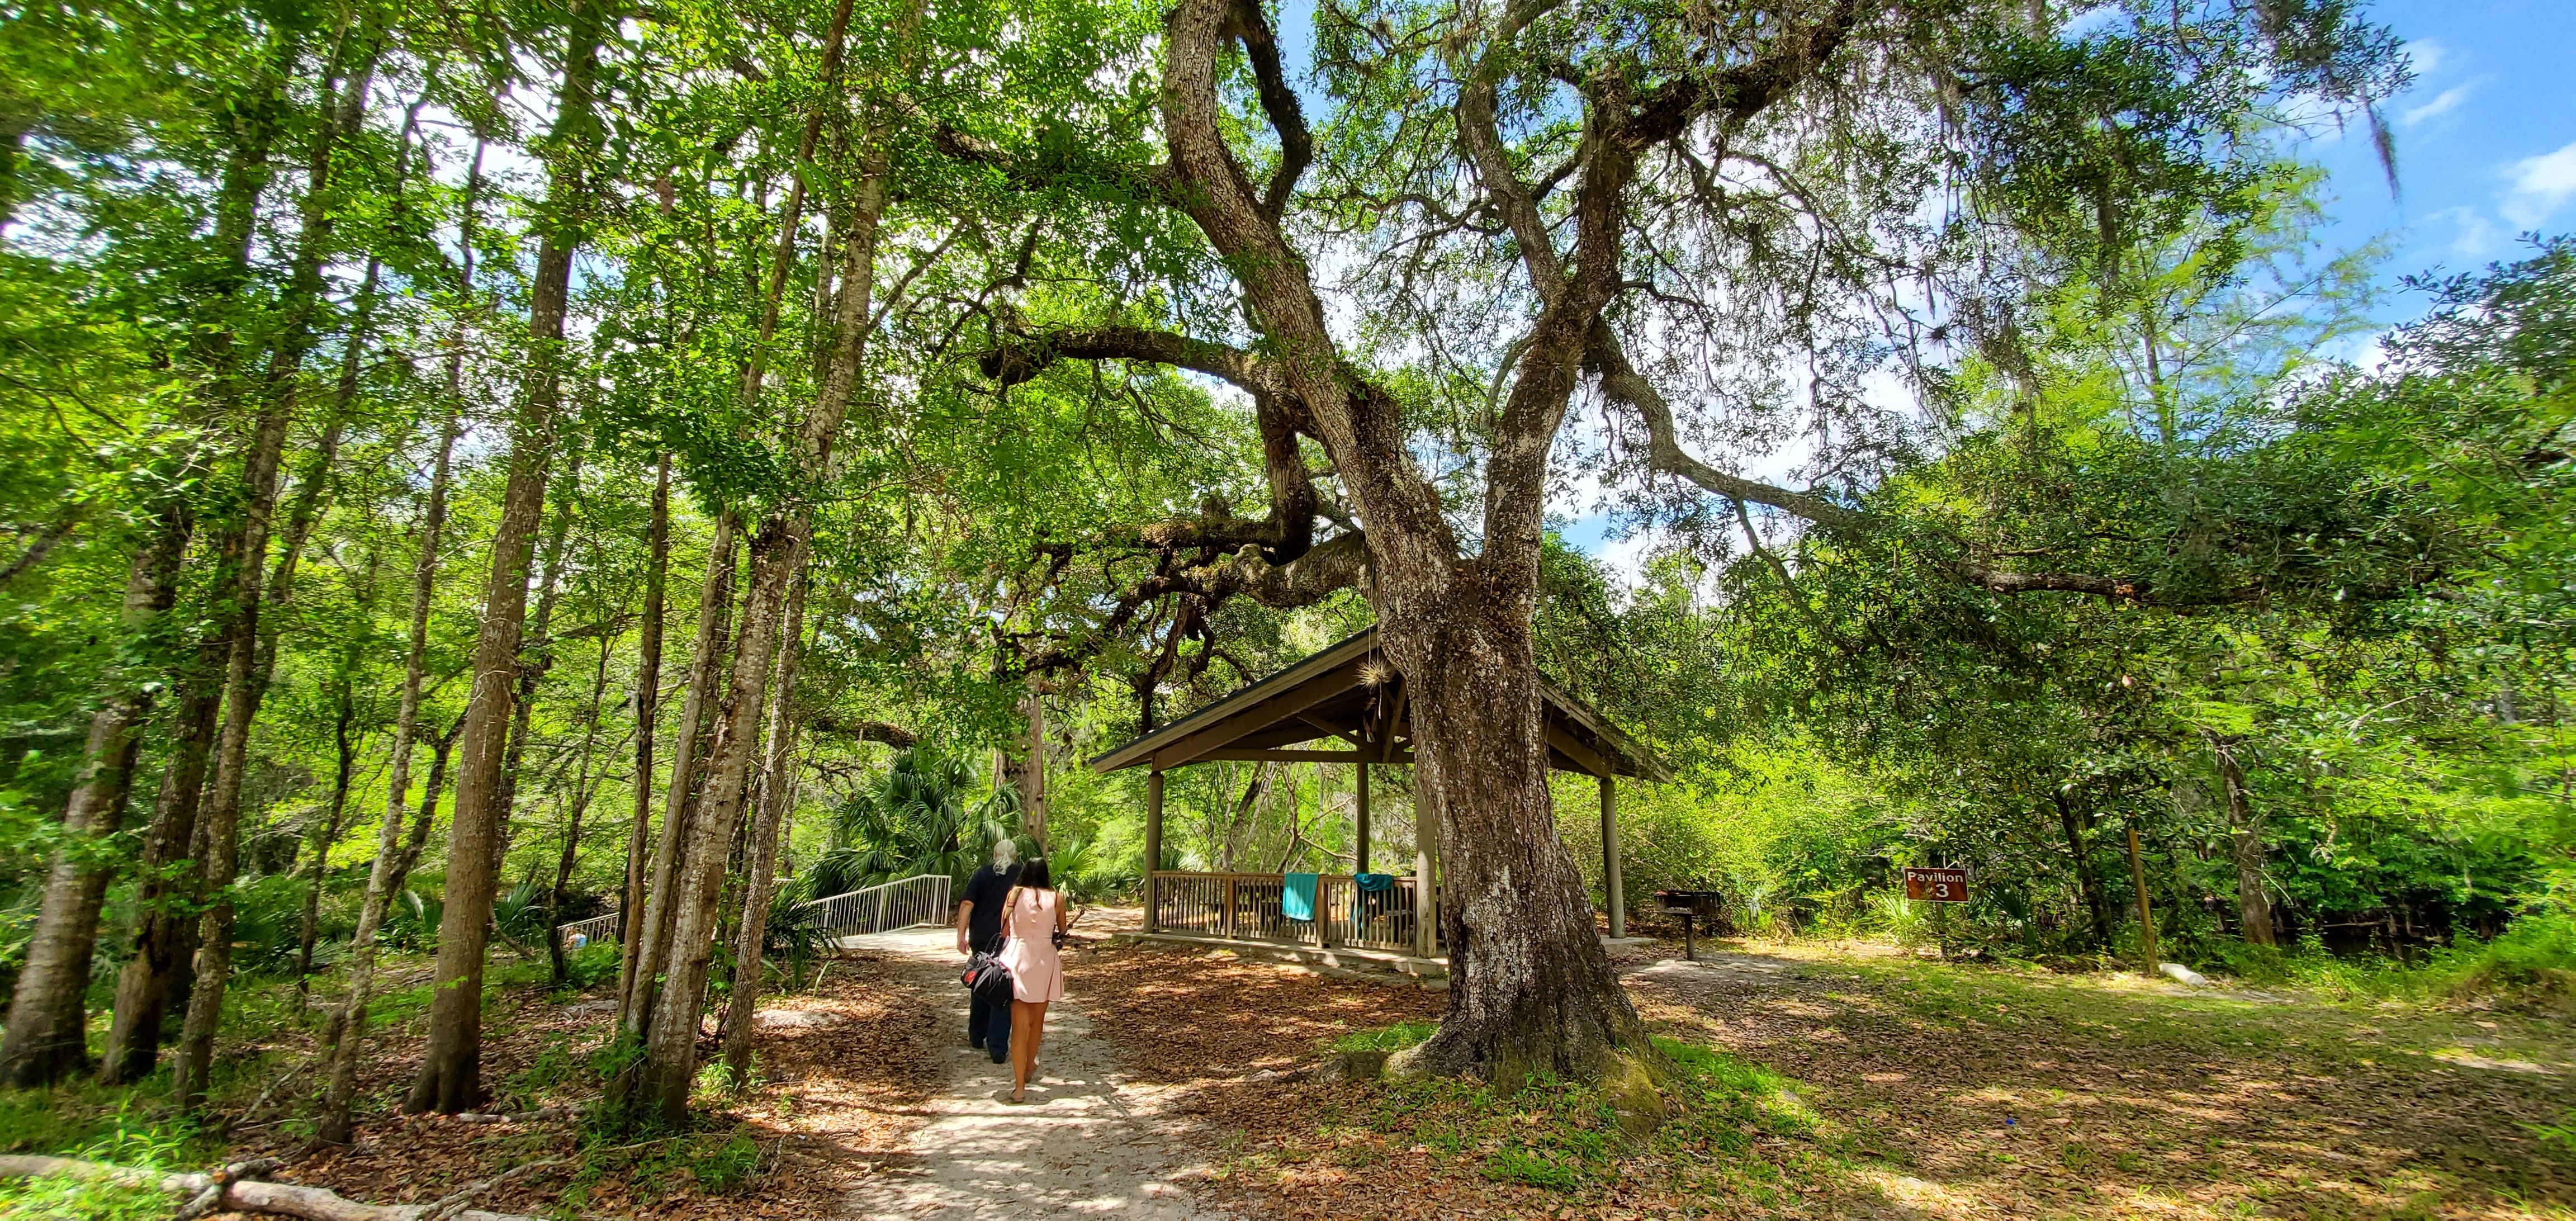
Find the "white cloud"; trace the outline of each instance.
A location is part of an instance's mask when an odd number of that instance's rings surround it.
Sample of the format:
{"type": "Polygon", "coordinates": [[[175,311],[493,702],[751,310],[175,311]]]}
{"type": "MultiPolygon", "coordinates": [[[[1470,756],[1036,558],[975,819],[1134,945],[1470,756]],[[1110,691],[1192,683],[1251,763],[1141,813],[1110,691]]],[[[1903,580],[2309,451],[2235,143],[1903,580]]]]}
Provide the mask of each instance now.
{"type": "Polygon", "coordinates": [[[2505,235],[2491,219],[2475,209],[2463,207],[2446,209],[2427,218],[2427,222],[2448,222],[2456,226],[2457,232],[2448,247],[2453,254],[2472,259],[2485,258],[2501,249],[2505,235]]]}
{"type": "Polygon", "coordinates": [[[2423,104],[2406,110],[2399,119],[2401,127],[2411,128],[2448,113],[2463,103],[2484,78],[2480,78],[2449,88],[2423,104]]]}
{"type": "Polygon", "coordinates": [[[2576,142],[2572,142],[2550,153],[2524,159],[2515,163],[2509,172],[2514,184],[2499,209],[2505,218],[2522,229],[2538,228],[2572,197],[2576,197],[2576,142]]]}
{"type": "Polygon", "coordinates": [[[2451,54],[2446,46],[2434,39],[2422,39],[2409,42],[2404,48],[2418,77],[2428,76],[2433,74],[2449,61],[2451,54]]]}

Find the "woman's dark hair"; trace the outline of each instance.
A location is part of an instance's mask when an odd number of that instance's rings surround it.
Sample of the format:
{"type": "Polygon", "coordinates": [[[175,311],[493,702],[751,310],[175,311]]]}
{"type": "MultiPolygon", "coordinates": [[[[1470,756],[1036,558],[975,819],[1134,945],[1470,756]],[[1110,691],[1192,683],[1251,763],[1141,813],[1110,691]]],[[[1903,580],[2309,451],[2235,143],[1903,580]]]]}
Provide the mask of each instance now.
{"type": "Polygon", "coordinates": [[[1016,884],[1026,889],[1041,890],[1053,890],[1049,868],[1045,857],[1038,857],[1025,861],[1021,866],[1016,884]]]}

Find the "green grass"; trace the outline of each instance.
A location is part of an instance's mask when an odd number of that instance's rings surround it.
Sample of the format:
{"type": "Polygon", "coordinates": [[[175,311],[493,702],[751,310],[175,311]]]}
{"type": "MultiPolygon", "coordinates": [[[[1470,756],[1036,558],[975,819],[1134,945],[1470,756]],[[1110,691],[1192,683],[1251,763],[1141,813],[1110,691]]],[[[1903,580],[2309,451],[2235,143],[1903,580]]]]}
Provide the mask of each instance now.
{"type": "MultiPolygon", "coordinates": [[[[1321,1115],[1314,1139],[1342,1164],[1357,1164],[1412,1145],[1435,1152],[1456,1168],[1486,1179],[1583,1199],[1596,1195],[1619,1175],[1622,1159],[1641,1157],[1679,1171],[1684,1160],[1714,1156],[1732,1161],[1762,1135],[1813,1136],[1821,1123],[1797,1097],[1790,1081],[1766,1067],[1678,1040],[1656,1040],[1669,1069],[1663,1087],[1677,1114],[1651,1136],[1632,1141],[1621,1133],[1617,1114],[1602,1089],[1541,1076],[1513,1094],[1499,1094],[1487,1086],[1449,1078],[1383,1081],[1321,1115]]],[[[1394,1050],[1418,1044],[1436,1028],[1432,1022],[1410,1022],[1344,1034],[1330,1043],[1332,1051],[1394,1050]]],[[[1766,1167],[1744,1173],[1777,1176],[1766,1167]]]]}
{"type": "Polygon", "coordinates": [[[1329,1042],[1328,1049],[1334,1052],[1383,1051],[1393,1052],[1416,1046],[1428,1040],[1437,1031],[1438,1023],[1432,1019],[1400,1022],[1391,1026],[1354,1031],[1337,1037],[1329,1042]]]}
{"type": "MultiPolygon", "coordinates": [[[[177,1202],[169,1195],[154,1188],[124,1186],[63,1176],[0,1181],[0,1218],[61,1219],[68,1221],[160,1221],[170,1215],[177,1202]]],[[[192,1161],[191,1151],[201,1142],[193,1126],[145,1122],[127,1106],[109,1114],[103,1130],[77,1146],[51,1145],[64,1150],[61,1156],[155,1172],[179,1171],[192,1161]]],[[[25,1100],[48,1098],[45,1093],[30,1091],[4,1096],[9,1108],[0,1123],[18,1120],[25,1100]]],[[[59,1131],[26,1126],[16,1134],[33,1140],[59,1131]]]]}

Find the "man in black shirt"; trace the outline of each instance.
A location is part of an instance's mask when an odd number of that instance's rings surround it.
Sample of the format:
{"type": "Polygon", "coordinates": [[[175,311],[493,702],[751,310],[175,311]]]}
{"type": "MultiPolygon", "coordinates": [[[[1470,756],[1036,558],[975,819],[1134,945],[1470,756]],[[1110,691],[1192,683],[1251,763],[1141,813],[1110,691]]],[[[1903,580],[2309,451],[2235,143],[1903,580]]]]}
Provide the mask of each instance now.
{"type": "MultiPolygon", "coordinates": [[[[961,955],[999,952],[1003,938],[1003,919],[1008,896],[1019,875],[1015,843],[1006,837],[995,844],[991,863],[978,869],[968,882],[957,922],[958,950],[961,955]]],[[[970,1000],[968,1045],[987,1050],[996,1064],[1007,1061],[1012,1009],[1008,1002],[990,1006],[979,995],[970,1000]]]]}

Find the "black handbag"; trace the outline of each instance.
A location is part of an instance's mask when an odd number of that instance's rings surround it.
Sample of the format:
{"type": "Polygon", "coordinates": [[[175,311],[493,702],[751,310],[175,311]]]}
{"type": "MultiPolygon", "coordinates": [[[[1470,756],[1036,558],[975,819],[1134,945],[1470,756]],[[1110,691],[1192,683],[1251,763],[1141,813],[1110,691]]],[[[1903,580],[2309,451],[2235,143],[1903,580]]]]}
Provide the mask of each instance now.
{"type": "Polygon", "coordinates": [[[1014,996],[1012,973],[996,954],[985,952],[972,953],[960,979],[974,998],[989,1005],[1009,1002],[1014,996]]]}

